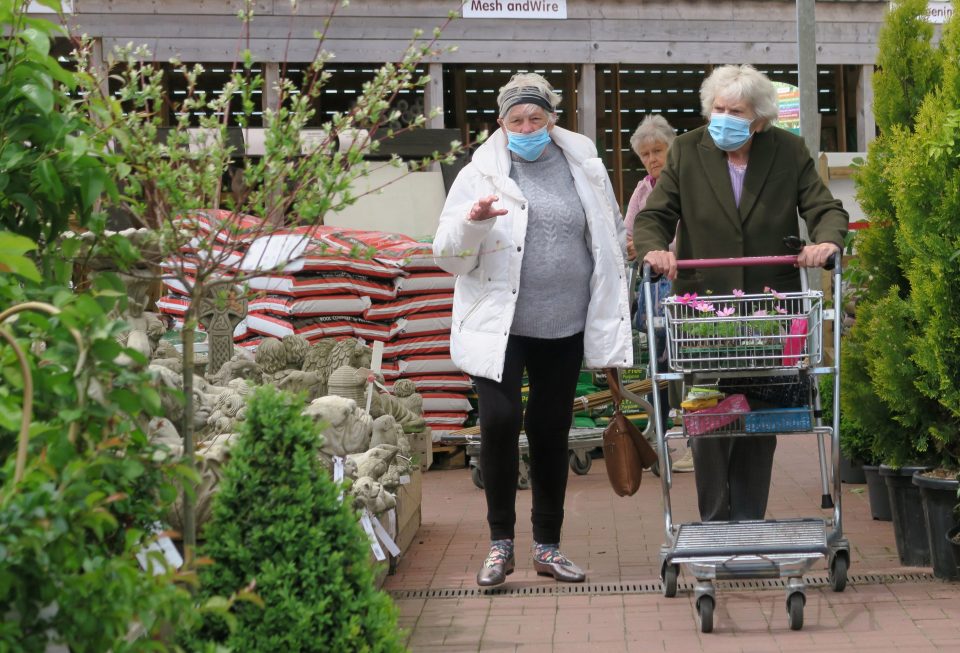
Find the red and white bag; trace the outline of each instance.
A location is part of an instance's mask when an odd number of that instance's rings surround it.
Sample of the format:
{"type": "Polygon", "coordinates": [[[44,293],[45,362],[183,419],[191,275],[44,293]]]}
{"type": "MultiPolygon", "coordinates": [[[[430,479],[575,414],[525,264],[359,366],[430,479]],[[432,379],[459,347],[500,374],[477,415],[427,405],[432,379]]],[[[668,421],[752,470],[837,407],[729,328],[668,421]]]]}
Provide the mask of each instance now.
{"type": "Polygon", "coordinates": [[[352,336],[354,332],[354,324],[356,319],[348,316],[322,316],[322,317],[286,319],[261,313],[250,313],[247,317],[249,328],[254,333],[280,338],[289,335],[301,335],[309,340],[314,340],[326,337],[352,336]]]}
{"type": "Polygon", "coordinates": [[[452,310],[453,298],[452,293],[439,293],[419,296],[410,296],[393,302],[381,303],[374,303],[363,313],[366,320],[391,320],[417,313],[425,312],[429,313],[447,311],[452,310]]]}
{"type": "Polygon", "coordinates": [[[399,332],[401,337],[415,337],[433,334],[449,334],[452,322],[452,314],[448,311],[447,312],[429,313],[420,313],[409,315],[399,320],[397,324],[403,323],[399,332]]]}
{"type": "Polygon", "coordinates": [[[449,356],[449,346],[450,339],[449,334],[439,334],[435,335],[410,338],[403,338],[386,343],[383,354],[385,358],[395,358],[408,355],[420,354],[443,353],[449,356]]]}
{"type": "Polygon", "coordinates": [[[463,425],[469,415],[464,412],[430,412],[424,411],[424,420],[433,428],[437,428],[443,430],[452,427],[458,427],[463,425]]]}
{"type": "Polygon", "coordinates": [[[455,284],[455,277],[444,271],[432,271],[430,272],[416,272],[406,277],[400,277],[395,280],[396,296],[418,295],[432,293],[449,293],[453,291],[455,284]]]}
{"type": "Polygon", "coordinates": [[[465,395],[460,393],[440,392],[422,392],[424,412],[467,412],[472,409],[472,405],[465,395]]]}
{"type": "Polygon", "coordinates": [[[358,248],[352,249],[333,245],[323,240],[322,234],[332,228],[319,226],[297,228],[260,237],[252,242],[239,265],[240,269],[249,272],[260,270],[278,270],[286,274],[325,272],[361,274],[365,276],[392,279],[405,273],[401,268],[388,265],[373,259],[358,248]]]}
{"type": "Polygon", "coordinates": [[[415,355],[405,356],[397,361],[400,373],[404,376],[439,374],[456,374],[462,372],[451,359],[448,351],[442,353],[423,355],[415,355]]]}
{"type": "Polygon", "coordinates": [[[255,298],[249,302],[249,311],[267,313],[283,316],[305,317],[329,315],[361,315],[372,305],[369,297],[346,294],[342,295],[327,295],[303,297],[298,298],[280,295],[268,295],[255,298]]]}
{"type": "Polygon", "coordinates": [[[256,290],[262,290],[270,293],[288,295],[296,297],[348,293],[360,296],[367,296],[373,299],[393,300],[396,293],[392,283],[372,279],[348,273],[331,273],[307,276],[264,276],[254,277],[249,280],[250,287],[256,290]]]}

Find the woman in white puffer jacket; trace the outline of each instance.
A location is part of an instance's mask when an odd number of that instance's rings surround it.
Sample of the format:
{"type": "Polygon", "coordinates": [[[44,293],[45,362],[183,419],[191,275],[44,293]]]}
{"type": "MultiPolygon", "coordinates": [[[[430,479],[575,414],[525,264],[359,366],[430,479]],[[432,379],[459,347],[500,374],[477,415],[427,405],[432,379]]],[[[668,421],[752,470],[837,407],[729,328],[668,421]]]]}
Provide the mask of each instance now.
{"type": "Polygon", "coordinates": [[[500,127],[477,151],[450,188],[433,246],[438,265],[456,275],[450,354],[459,368],[473,377],[478,392],[481,433],[480,466],[487,502],[492,547],[476,579],[481,586],[501,584],[513,570],[516,481],[519,463],[518,438],[522,427],[529,441],[533,536],[533,564],[537,572],[564,581],[584,581],[585,573],[558,551],[568,466],[568,440],[576,384],[582,364],[592,368],[631,366],[633,358],[625,263],[625,232],[606,169],[589,138],[555,126],[558,95],[542,76],[532,73],[515,75],[499,93],[500,127]],[[524,370],[530,386],[526,412],[520,400],[524,370]]]}

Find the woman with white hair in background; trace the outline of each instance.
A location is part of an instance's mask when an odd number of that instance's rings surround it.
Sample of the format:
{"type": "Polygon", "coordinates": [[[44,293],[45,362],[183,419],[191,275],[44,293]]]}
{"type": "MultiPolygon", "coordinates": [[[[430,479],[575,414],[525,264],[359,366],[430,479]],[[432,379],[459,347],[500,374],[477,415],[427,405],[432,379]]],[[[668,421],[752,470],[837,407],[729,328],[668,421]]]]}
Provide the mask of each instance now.
{"type": "MultiPolygon", "coordinates": [[[[750,65],[717,67],[700,86],[702,113],[708,124],[677,137],[670,149],[661,177],[633,225],[636,254],[656,272],[674,280],[674,294],[730,294],[735,290],[763,294],[768,287],[781,291],[801,291],[799,267],[822,267],[832,255],[841,252],[849,216],[824,185],[803,139],[774,125],[778,117],[777,91],[769,79],[750,65]],[[677,260],[783,255],[794,254],[784,238],[799,237],[798,215],[804,220],[812,242],[799,252],[796,266],[731,267],[677,270],[677,260]],[[667,248],[676,233],[676,253],[667,248]]],[[[700,515],[702,521],[763,519],[766,512],[776,435],[727,438],[691,438],[700,515]]]]}
{"type": "MultiPolygon", "coordinates": [[[[652,192],[666,163],[668,150],[676,137],[675,131],[666,119],[656,114],[646,115],[630,139],[630,145],[639,158],[647,173],[638,183],[630,199],[624,218],[624,222],[627,233],[628,256],[632,261],[637,257],[633,243],[633,227],[636,214],[645,207],[647,199],[652,192]]],[[[667,297],[671,290],[671,281],[664,276],[652,287],[656,315],[662,315],[661,299],[667,297]]],[[[692,450],[688,447],[681,458],[672,462],[671,469],[675,472],[693,472],[692,450]]],[[[640,334],[646,335],[646,314],[642,293],[637,292],[636,326],[640,334]]],[[[656,349],[660,360],[665,363],[665,334],[663,329],[657,329],[657,338],[656,349]]],[[[670,409],[666,389],[661,389],[661,417],[665,424],[669,417],[670,409]]],[[[675,246],[672,242],[670,248],[674,250],[675,246]]]]}
{"type": "Polygon", "coordinates": [[[652,192],[666,163],[667,153],[676,136],[674,129],[662,115],[650,114],[643,119],[630,139],[630,145],[639,158],[647,174],[638,183],[629,201],[623,221],[627,232],[628,256],[632,260],[637,256],[633,244],[633,225],[637,213],[645,207],[647,199],[652,192]]]}
{"type": "Polygon", "coordinates": [[[433,246],[438,265],[456,275],[450,353],[456,365],[473,377],[478,392],[481,441],[479,465],[484,485],[491,545],[476,579],[480,586],[498,585],[515,569],[515,506],[519,463],[518,440],[522,427],[529,444],[534,570],[561,581],[581,582],[586,573],[559,551],[568,469],[568,439],[577,380],[584,358],[589,368],[628,367],[633,359],[625,266],[625,234],[617,202],[605,168],[591,139],[556,126],[559,97],[542,75],[518,73],[498,92],[499,128],[478,149],[450,188],[433,246]],[[525,411],[520,397],[524,370],[530,387],[525,411]]]}

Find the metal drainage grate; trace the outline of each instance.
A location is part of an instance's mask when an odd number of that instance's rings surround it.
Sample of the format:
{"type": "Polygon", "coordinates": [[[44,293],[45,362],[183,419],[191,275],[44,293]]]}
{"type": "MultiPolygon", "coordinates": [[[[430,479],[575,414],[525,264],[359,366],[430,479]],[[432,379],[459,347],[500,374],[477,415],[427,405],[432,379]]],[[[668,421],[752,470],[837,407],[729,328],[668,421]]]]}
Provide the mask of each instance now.
{"type": "MultiPolygon", "coordinates": [[[[603,595],[662,593],[662,583],[657,582],[644,582],[580,584],[559,583],[555,585],[523,586],[503,586],[489,589],[473,588],[457,588],[414,590],[396,590],[388,592],[394,600],[420,599],[491,598],[501,596],[603,595]]],[[[848,576],[849,585],[871,585],[937,581],[932,573],[874,573],[848,576]]],[[[715,585],[719,591],[778,589],[786,587],[786,578],[727,581],[715,581],[715,585]]],[[[822,587],[830,585],[827,574],[803,577],[806,587],[822,587]]],[[[687,581],[678,582],[678,591],[691,593],[694,589],[694,583],[687,581]]]]}

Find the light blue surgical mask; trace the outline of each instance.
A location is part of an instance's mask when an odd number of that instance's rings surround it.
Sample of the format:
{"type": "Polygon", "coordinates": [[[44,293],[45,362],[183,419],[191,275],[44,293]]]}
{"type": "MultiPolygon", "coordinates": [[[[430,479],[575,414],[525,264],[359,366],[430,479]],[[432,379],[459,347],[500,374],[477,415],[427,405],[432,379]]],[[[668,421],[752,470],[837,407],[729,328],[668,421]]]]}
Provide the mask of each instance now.
{"type": "Polygon", "coordinates": [[[753,121],[728,114],[712,113],[708,130],[718,148],[725,151],[735,151],[747,143],[752,135],[750,128],[753,121]]]}
{"type": "Polygon", "coordinates": [[[533,161],[539,158],[546,146],[551,140],[549,135],[547,125],[542,128],[528,134],[517,133],[506,131],[508,142],[508,149],[528,161],[533,161]]]}

